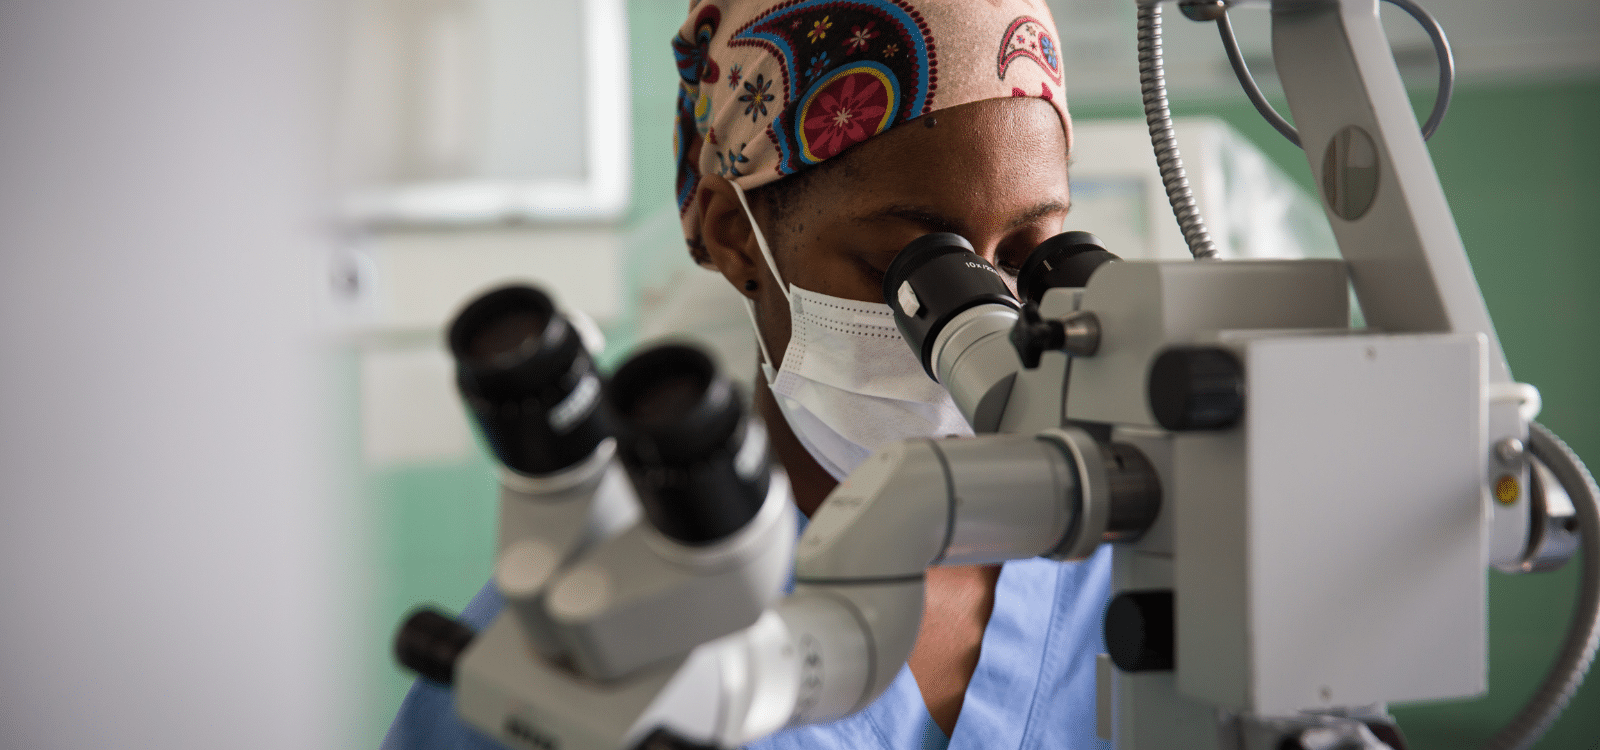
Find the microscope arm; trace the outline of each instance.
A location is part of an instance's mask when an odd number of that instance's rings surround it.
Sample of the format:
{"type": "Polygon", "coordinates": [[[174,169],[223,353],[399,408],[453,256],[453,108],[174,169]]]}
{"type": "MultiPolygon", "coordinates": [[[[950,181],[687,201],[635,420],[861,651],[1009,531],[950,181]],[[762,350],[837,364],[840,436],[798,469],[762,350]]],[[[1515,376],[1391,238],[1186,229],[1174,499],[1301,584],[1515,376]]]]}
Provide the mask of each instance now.
{"type": "Polygon", "coordinates": [[[1398,70],[1379,17],[1377,0],[1341,0],[1320,2],[1274,2],[1271,9],[1274,58],[1308,160],[1368,325],[1390,333],[1482,333],[1488,341],[1489,382],[1510,383],[1511,375],[1398,70]]]}
{"type": "MultiPolygon", "coordinates": [[[[1487,341],[1489,393],[1489,445],[1527,445],[1529,423],[1537,414],[1538,395],[1532,387],[1514,382],[1396,65],[1378,14],[1378,0],[1344,0],[1314,3],[1273,2],[1272,15],[1274,59],[1313,175],[1367,324],[1387,333],[1478,333],[1487,341]]],[[[1496,504],[1491,536],[1493,563],[1505,570],[1516,569],[1528,536],[1526,491],[1512,505],[1496,504]]],[[[1521,453],[1506,451],[1490,460],[1490,473],[1518,475],[1522,488],[1530,485],[1521,453]]]]}
{"type": "Polygon", "coordinates": [[[1146,482],[1137,496],[1113,496],[1111,486],[1133,486],[1107,468],[1114,463],[1087,433],[1074,429],[1057,429],[1034,435],[997,435],[946,441],[911,440],[878,451],[833,491],[815,515],[797,545],[795,592],[749,629],[717,643],[727,667],[722,687],[732,715],[717,740],[724,745],[740,744],[789,726],[832,721],[863,709],[886,690],[909,655],[920,625],[927,566],[993,563],[1044,555],[1061,557],[1079,549],[1092,551],[1112,523],[1114,504],[1147,521],[1155,515],[1154,487],[1146,482]],[[741,677],[727,680],[730,669],[741,677]]]}

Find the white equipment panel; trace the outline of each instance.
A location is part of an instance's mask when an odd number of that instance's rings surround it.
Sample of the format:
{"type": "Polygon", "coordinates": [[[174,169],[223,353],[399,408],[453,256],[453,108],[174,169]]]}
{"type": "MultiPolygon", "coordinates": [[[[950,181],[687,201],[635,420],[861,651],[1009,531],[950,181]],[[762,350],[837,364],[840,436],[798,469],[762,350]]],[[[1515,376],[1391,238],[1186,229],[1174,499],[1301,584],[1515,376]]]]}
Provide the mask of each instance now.
{"type": "Polygon", "coordinates": [[[1242,430],[1180,434],[1174,443],[1175,491],[1196,493],[1168,498],[1175,510],[1177,681],[1179,691],[1216,705],[1266,715],[1293,715],[1302,710],[1476,695],[1486,690],[1486,499],[1482,485],[1487,460],[1486,347],[1478,334],[1260,337],[1223,334],[1222,343],[1236,347],[1246,373],[1248,402],[1242,430]]]}

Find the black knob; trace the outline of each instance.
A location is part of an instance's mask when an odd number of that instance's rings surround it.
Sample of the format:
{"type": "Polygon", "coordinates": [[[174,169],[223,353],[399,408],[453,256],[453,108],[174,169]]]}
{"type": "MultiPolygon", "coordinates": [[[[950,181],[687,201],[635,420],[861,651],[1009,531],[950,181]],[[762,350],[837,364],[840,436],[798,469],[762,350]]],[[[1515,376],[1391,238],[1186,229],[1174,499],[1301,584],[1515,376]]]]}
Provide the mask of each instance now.
{"type": "Polygon", "coordinates": [[[1226,15],[1229,0],[1181,0],[1179,6],[1184,15],[1193,21],[1202,22],[1215,21],[1226,15]]]}
{"type": "Polygon", "coordinates": [[[434,682],[445,685],[452,685],[457,661],[475,635],[473,630],[451,617],[433,609],[425,608],[416,611],[406,620],[397,633],[394,645],[395,655],[401,665],[434,682]]]}
{"type": "Polygon", "coordinates": [[[1023,304],[1020,316],[1010,333],[1010,340],[1017,351],[1023,365],[1028,369],[1038,368],[1042,352],[1062,349],[1066,343],[1065,328],[1060,321],[1042,319],[1037,304],[1031,301],[1023,304]]]}
{"type": "Polygon", "coordinates": [[[1104,637],[1111,660],[1121,671],[1130,672],[1172,670],[1175,664],[1174,597],[1172,591],[1135,591],[1120,593],[1112,599],[1107,607],[1104,624],[1104,637]]]}
{"type": "Polygon", "coordinates": [[[1284,736],[1279,742],[1275,750],[1308,750],[1308,746],[1303,740],[1303,732],[1298,731],[1291,734],[1284,736]]]}
{"type": "Polygon", "coordinates": [[[1244,381],[1243,366],[1231,352],[1213,347],[1182,347],[1170,349],[1160,355],[1152,366],[1148,383],[1148,400],[1158,424],[1171,431],[1225,429],[1235,424],[1244,412],[1244,381]]]}

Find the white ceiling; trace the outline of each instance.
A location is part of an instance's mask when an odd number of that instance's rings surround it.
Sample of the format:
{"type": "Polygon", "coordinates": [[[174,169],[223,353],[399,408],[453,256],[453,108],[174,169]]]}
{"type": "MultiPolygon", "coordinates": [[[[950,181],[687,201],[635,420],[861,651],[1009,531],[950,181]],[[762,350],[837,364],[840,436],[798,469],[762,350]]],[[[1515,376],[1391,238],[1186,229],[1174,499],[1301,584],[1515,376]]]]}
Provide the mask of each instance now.
{"type": "MultiPolygon", "coordinates": [[[[1458,81],[1466,84],[1600,75],[1600,3],[1593,0],[1418,0],[1444,27],[1456,60],[1458,81]]],[[[1070,97],[1079,102],[1138,100],[1134,13],[1136,0],[1048,0],[1058,25],[1070,97]]],[[[1174,2],[1164,6],[1164,45],[1170,95],[1175,99],[1237,94],[1241,97],[1213,25],[1190,22],[1179,13],[1174,2]]],[[[1431,45],[1422,29],[1404,12],[1384,2],[1382,14],[1405,79],[1414,86],[1430,87],[1437,81],[1431,45]]],[[[1229,13],[1244,53],[1265,91],[1276,91],[1270,52],[1270,18],[1266,2],[1237,3],[1229,13]]]]}

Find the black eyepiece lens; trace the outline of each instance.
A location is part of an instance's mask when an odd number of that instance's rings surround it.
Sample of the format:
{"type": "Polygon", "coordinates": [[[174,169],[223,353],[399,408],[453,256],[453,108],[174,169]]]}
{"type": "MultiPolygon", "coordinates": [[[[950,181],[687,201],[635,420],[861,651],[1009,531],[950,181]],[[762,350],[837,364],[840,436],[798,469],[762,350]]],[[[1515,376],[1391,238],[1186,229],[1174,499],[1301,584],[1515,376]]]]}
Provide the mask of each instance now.
{"type": "Polygon", "coordinates": [[[578,335],[545,293],[531,287],[516,285],[490,291],[467,305],[451,324],[447,339],[456,361],[457,386],[496,457],[508,467],[523,474],[540,475],[559,471],[582,462],[610,433],[600,406],[600,383],[591,358],[578,335]]]}
{"type": "Polygon", "coordinates": [[[938,379],[933,370],[932,353],[939,335],[947,324],[959,314],[979,304],[996,304],[1018,309],[1018,303],[998,271],[974,252],[972,245],[964,238],[954,233],[932,233],[913,240],[891,262],[885,274],[883,293],[903,336],[918,356],[930,378],[938,379]]]}
{"type": "Polygon", "coordinates": [[[1038,304],[1049,289],[1060,287],[1084,287],[1091,276],[1103,263],[1121,259],[1107,250],[1099,238],[1089,232],[1071,231],[1049,238],[1035,248],[1021,266],[1018,277],[1018,289],[1024,300],[1038,304]]]}
{"type": "Polygon", "coordinates": [[[466,357],[476,365],[492,367],[506,367],[533,355],[539,350],[540,340],[550,321],[549,314],[536,310],[510,310],[497,318],[484,322],[480,328],[471,334],[466,346],[466,357]]]}
{"type": "Polygon", "coordinates": [[[672,344],[641,352],[624,363],[613,376],[606,392],[618,429],[619,457],[628,471],[647,518],[664,535],[690,545],[710,544],[735,533],[755,516],[766,497],[769,484],[764,431],[752,428],[734,385],[719,373],[710,357],[695,347],[672,344]]]}
{"type": "Polygon", "coordinates": [[[684,420],[699,403],[710,383],[709,378],[697,373],[676,373],[664,377],[636,398],[625,415],[631,423],[648,428],[664,428],[684,420]]]}
{"type": "Polygon", "coordinates": [[[722,445],[737,428],[744,411],[733,393],[733,385],[718,373],[714,362],[707,354],[692,346],[669,344],[641,352],[624,363],[614,375],[608,389],[608,395],[626,442],[642,449],[646,456],[668,461],[694,460],[722,445]]]}
{"type": "Polygon", "coordinates": [[[507,370],[539,357],[543,349],[548,356],[564,338],[575,337],[549,297],[541,291],[528,286],[514,285],[493,290],[482,295],[463,308],[451,325],[448,335],[448,344],[458,363],[476,370],[507,370]]]}

